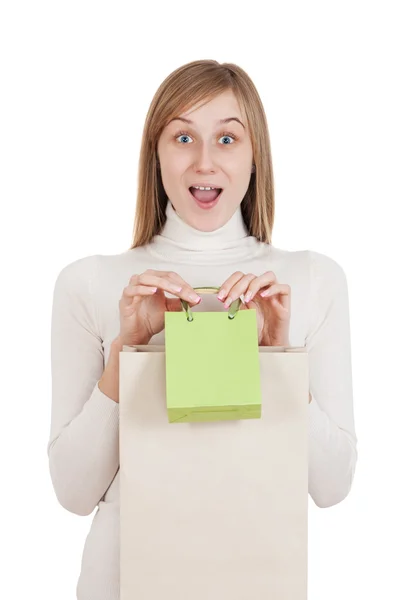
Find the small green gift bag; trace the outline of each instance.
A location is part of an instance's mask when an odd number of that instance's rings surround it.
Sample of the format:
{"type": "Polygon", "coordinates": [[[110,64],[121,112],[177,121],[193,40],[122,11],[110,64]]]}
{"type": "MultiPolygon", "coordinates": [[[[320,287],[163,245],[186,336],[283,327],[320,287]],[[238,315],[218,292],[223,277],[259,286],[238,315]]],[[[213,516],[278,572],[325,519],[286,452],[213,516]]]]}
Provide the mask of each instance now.
{"type": "MultiPolygon", "coordinates": [[[[184,422],[198,422],[243,419],[255,419],[261,417],[261,394],[259,352],[256,313],[254,309],[239,311],[240,299],[230,305],[229,311],[205,312],[192,313],[188,304],[182,300],[183,312],[165,312],[165,344],[166,396],[169,423],[184,422]]],[[[216,293],[219,288],[204,287],[195,289],[200,293],[216,293]]]]}

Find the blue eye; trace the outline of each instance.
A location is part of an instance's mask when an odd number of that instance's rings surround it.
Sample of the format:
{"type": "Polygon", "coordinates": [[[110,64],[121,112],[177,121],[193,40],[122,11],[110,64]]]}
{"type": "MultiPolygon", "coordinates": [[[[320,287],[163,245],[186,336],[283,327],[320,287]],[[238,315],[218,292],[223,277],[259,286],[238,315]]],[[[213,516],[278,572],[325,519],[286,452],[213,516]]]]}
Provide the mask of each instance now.
{"type": "Polygon", "coordinates": [[[185,138],[191,137],[187,135],[189,134],[185,134],[183,133],[181,134],[180,134],[176,137],[187,137],[185,138]]]}
{"type": "MultiPolygon", "coordinates": [[[[223,132],[220,134],[222,139],[223,138],[230,138],[234,140],[232,141],[236,141],[238,139],[236,135],[232,133],[227,132],[223,132]]],[[[190,138],[191,140],[191,137],[187,132],[181,131],[174,137],[179,141],[178,139],[179,137],[190,138]]],[[[179,143],[183,144],[187,145],[187,142],[179,142],[179,143]]],[[[226,142],[222,145],[231,145],[231,143],[226,143],[226,142]]]]}
{"type": "MultiPolygon", "coordinates": [[[[234,136],[226,135],[221,136],[224,138],[231,138],[234,136]]],[[[226,145],[230,145],[230,143],[228,144],[223,144],[226,145]]]]}

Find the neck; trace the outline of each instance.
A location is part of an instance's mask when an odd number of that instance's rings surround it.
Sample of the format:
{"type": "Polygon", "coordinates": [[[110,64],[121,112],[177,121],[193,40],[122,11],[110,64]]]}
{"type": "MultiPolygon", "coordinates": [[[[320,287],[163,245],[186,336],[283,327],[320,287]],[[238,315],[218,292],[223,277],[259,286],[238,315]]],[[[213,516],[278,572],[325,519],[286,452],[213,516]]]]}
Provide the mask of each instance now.
{"type": "Polygon", "coordinates": [[[235,262],[251,255],[259,243],[254,236],[250,236],[243,218],[240,205],[227,223],[213,231],[199,231],[184,221],[168,200],[166,211],[166,222],[161,233],[154,237],[148,248],[151,253],[167,258],[171,261],[202,264],[218,263],[222,260],[235,262]]]}

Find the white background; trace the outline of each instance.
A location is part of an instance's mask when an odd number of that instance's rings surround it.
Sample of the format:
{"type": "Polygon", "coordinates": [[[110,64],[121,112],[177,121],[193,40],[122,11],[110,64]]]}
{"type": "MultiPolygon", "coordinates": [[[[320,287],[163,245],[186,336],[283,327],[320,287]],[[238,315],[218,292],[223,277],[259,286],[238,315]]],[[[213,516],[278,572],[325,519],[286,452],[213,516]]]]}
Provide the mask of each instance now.
{"type": "Polygon", "coordinates": [[[74,600],[83,544],[94,515],[78,517],[59,506],[49,479],[47,455],[51,402],[50,345],[51,300],[56,275],[66,264],[86,255],[121,253],[131,245],[141,133],[146,113],[156,88],[172,70],[192,60],[206,58],[238,63],[254,80],[266,109],[272,145],[276,190],[275,245],[287,249],[310,249],[330,255],[343,266],[349,284],[355,413],[359,458],[352,492],[340,505],[320,510],[310,500],[309,600],[384,598],[412,598],[411,561],[411,385],[411,247],[410,226],[412,145],[411,24],[406,2],[326,2],[148,2],[39,2],[3,2],[0,15],[1,73],[1,335],[1,536],[2,568],[0,597],[10,600],[28,598],[74,600]]]}

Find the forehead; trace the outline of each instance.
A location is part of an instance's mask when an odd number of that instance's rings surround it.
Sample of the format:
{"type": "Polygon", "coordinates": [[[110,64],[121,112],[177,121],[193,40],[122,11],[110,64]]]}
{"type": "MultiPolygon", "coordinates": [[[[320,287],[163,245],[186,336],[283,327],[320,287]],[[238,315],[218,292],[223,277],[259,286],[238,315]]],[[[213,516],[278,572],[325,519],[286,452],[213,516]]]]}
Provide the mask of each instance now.
{"type": "Polygon", "coordinates": [[[231,89],[221,94],[204,103],[200,103],[172,117],[168,123],[174,124],[183,122],[193,126],[219,126],[230,122],[231,124],[238,123],[239,127],[246,128],[246,120],[237,99],[231,89]]]}

